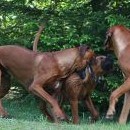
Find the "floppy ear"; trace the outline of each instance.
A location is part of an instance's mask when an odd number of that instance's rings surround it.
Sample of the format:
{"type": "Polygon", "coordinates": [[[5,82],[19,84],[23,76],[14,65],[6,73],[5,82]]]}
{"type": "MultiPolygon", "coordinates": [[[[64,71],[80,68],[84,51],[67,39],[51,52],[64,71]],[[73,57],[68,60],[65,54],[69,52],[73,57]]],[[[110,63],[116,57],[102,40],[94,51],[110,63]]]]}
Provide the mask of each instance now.
{"type": "Polygon", "coordinates": [[[83,57],[88,49],[91,49],[86,45],[82,45],[78,47],[79,49],[79,53],[81,57],[83,57]]]}
{"type": "Polygon", "coordinates": [[[112,32],[110,31],[108,31],[106,35],[106,38],[104,43],[105,47],[110,40],[112,36],[112,32]]]}

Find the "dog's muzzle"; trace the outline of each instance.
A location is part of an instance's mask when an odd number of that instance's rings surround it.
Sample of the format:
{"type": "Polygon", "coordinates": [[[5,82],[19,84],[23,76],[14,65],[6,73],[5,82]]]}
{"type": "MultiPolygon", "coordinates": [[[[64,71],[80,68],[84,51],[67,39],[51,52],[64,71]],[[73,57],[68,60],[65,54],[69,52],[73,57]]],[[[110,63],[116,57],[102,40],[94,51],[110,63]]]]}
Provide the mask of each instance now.
{"type": "Polygon", "coordinates": [[[105,60],[101,62],[101,66],[104,71],[108,72],[112,70],[113,68],[114,61],[113,60],[111,56],[106,56],[105,60]]]}

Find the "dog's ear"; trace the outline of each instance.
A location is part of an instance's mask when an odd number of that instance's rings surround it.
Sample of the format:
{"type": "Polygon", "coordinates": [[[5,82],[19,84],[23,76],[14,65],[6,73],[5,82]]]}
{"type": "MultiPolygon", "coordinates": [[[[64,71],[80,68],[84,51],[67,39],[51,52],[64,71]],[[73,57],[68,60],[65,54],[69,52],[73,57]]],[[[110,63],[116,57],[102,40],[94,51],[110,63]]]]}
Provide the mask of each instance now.
{"type": "Polygon", "coordinates": [[[106,37],[104,44],[106,47],[108,43],[109,45],[110,41],[110,40],[112,36],[112,31],[110,29],[108,32],[107,30],[106,37]]]}
{"type": "Polygon", "coordinates": [[[85,55],[86,51],[90,49],[90,47],[86,45],[82,45],[78,47],[80,56],[83,57],[85,55]]]}

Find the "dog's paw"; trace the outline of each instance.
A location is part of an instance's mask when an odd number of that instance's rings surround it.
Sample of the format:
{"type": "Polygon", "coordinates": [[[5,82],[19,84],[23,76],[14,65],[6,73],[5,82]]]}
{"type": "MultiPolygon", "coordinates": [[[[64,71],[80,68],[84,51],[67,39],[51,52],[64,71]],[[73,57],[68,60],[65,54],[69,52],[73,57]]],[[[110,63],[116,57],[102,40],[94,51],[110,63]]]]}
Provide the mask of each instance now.
{"type": "Polygon", "coordinates": [[[10,115],[1,115],[0,118],[10,119],[14,118],[10,115]]]}

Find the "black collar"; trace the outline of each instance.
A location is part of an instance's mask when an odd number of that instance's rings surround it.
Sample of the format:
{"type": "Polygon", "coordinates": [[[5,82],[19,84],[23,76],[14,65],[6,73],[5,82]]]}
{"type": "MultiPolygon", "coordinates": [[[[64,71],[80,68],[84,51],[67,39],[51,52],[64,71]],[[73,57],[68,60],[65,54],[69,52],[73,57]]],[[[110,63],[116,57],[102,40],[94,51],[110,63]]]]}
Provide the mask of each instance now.
{"type": "Polygon", "coordinates": [[[97,83],[98,83],[99,77],[96,76],[94,72],[91,64],[88,65],[88,66],[78,71],[75,72],[79,75],[79,76],[81,79],[85,79],[87,71],[86,73],[86,70],[88,70],[88,72],[91,76],[92,80],[96,82],[97,83]]]}

